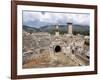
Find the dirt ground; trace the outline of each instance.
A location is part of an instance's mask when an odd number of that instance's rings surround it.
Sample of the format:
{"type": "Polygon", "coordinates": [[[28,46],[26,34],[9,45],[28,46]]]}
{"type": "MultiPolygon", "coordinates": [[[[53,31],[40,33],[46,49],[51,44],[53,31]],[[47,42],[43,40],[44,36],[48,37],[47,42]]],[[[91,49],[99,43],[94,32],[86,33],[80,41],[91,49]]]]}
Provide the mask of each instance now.
{"type": "Polygon", "coordinates": [[[70,58],[73,57],[71,55],[67,56],[63,53],[59,53],[61,52],[54,54],[44,53],[34,56],[33,59],[23,64],[23,68],[39,68],[52,67],[60,67],[73,66],[81,66],[81,64],[83,64],[81,60],[77,60],[74,55],[73,58],[75,59],[70,58]]]}

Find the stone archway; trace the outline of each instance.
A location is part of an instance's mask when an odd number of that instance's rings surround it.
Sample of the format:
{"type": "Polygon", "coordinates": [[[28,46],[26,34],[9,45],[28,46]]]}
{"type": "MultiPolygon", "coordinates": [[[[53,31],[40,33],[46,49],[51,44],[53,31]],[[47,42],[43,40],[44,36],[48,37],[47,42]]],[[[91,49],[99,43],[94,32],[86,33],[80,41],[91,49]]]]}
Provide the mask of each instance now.
{"type": "Polygon", "coordinates": [[[61,52],[61,47],[58,45],[56,45],[54,49],[55,52],[61,52]]]}

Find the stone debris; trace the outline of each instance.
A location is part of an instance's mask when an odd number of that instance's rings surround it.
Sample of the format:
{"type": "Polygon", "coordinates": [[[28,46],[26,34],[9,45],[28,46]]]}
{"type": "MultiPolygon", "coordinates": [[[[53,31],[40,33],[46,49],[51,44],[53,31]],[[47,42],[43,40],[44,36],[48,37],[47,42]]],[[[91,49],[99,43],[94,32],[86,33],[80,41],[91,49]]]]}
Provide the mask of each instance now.
{"type": "Polygon", "coordinates": [[[59,36],[52,35],[46,32],[39,32],[30,34],[24,31],[23,32],[23,68],[31,68],[48,67],[55,67],[53,66],[57,67],[70,66],[82,66],[89,65],[89,36],[84,36],[79,34],[77,35],[70,34],[58,35],[59,36]],[[61,50],[55,51],[55,49],[58,45],[60,49],[61,50]]]}
{"type": "Polygon", "coordinates": [[[31,33],[31,34],[23,30],[23,55],[22,53],[23,61],[23,68],[33,68],[37,67],[35,68],[44,67],[54,67],[54,66],[56,67],[61,66],[59,67],[63,66],[61,67],[68,66],[82,66],[89,65],[89,56],[90,58],[89,49],[89,43],[90,39],[89,36],[79,35],[81,34],[73,35],[72,30],[73,32],[72,27],[72,22],[68,22],[68,34],[63,34],[63,35],[59,33],[59,26],[56,25],[55,36],[54,34],[50,34],[47,32],[35,32],[31,33]]]}

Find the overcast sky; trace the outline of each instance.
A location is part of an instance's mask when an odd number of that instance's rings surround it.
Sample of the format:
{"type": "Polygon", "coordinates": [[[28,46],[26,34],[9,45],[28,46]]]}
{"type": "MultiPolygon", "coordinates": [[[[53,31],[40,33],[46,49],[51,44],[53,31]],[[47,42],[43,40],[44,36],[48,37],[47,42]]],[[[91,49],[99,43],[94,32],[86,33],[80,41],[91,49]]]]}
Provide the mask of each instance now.
{"type": "Polygon", "coordinates": [[[68,21],[72,21],[74,23],[72,24],[84,25],[88,25],[89,27],[90,21],[90,15],[85,13],[82,14],[78,13],[62,13],[58,12],[60,13],[55,12],[57,13],[53,12],[44,12],[38,11],[40,12],[32,11],[23,11],[23,25],[27,25],[27,26],[39,28],[40,26],[51,25],[57,24],[61,25],[65,25],[68,21]]]}

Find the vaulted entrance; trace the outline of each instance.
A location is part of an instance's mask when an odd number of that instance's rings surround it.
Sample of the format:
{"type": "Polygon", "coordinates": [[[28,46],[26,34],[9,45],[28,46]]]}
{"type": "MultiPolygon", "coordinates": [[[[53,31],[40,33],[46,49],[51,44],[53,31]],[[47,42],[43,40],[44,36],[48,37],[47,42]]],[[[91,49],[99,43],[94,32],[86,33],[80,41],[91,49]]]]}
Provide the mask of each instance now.
{"type": "Polygon", "coordinates": [[[61,52],[61,48],[58,44],[57,47],[56,45],[54,51],[57,52],[61,52]]]}

